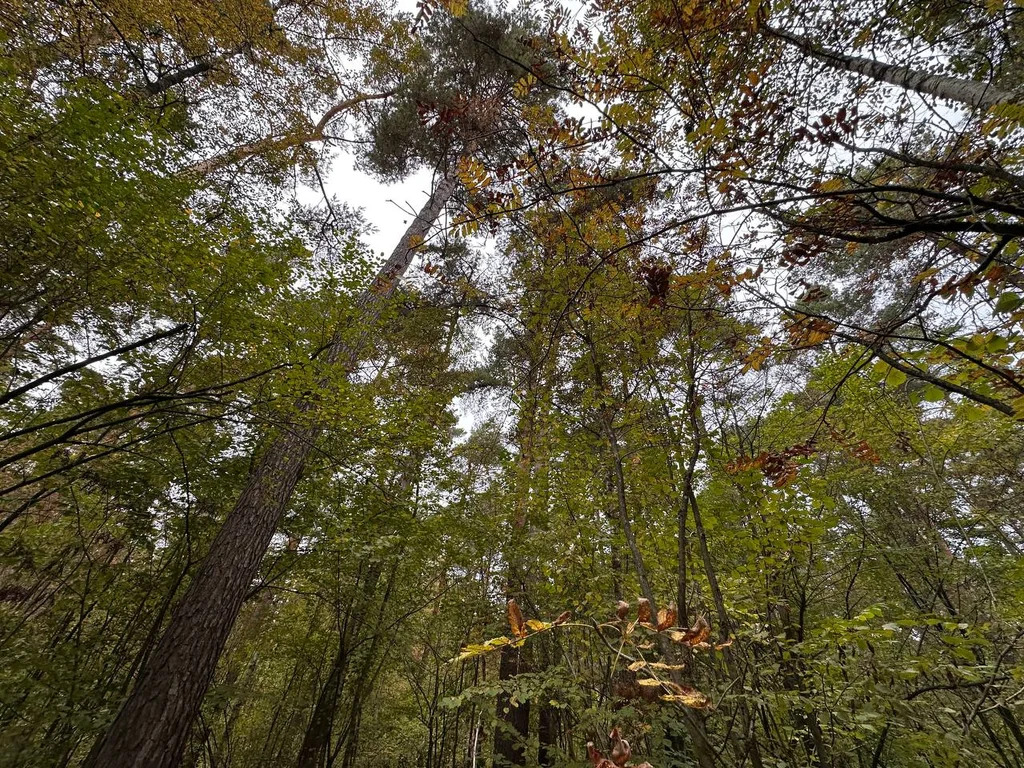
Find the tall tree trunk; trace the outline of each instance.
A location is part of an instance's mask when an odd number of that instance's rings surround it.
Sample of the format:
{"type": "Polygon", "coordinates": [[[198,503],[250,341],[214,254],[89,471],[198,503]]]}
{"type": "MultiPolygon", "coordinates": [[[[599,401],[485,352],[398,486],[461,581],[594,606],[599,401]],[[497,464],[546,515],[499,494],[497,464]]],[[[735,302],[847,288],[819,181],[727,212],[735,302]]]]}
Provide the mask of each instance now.
{"type": "Polygon", "coordinates": [[[333,723],[348,668],[348,633],[342,629],[339,636],[339,644],[330,668],[328,678],[320,692],[298,754],[297,765],[301,768],[313,768],[325,765],[330,749],[333,723]]]}
{"type": "MultiPolygon", "coordinates": [[[[642,595],[649,602],[653,615],[658,616],[658,602],[649,580],[645,564],[634,534],[630,520],[622,455],[614,425],[614,416],[610,407],[605,406],[600,415],[602,431],[608,441],[613,463],[613,477],[615,485],[618,519],[631,554],[633,564],[642,595]]],[[[714,768],[716,761],[715,752],[709,740],[704,722],[699,713],[686,708],[682,713],[682,721],[690,742],[690,746],[699,768],[714,768]]],[[[596,346],[589,336],[581,335],[589,348],[594,369],[595,383],[600,391],[606,392],[605,381],[596,346]]],[[[670,659],[675,651],[664,636],[659,636],[662,654],[670,659]]]]}
{"type": "MultiPolygon", "coordinates": [[[[218,659],[260,563],[303,470],[309,454],[323,426],[313,417],[296,423],[274,440],[251,472],[244,489],[213,542],[194,579],[172,616],[153,654],[141,670],[134,689],[111,726],[89,756],[86,764],[98,768],[175,768],[180,760],[187,736],[214,673],[218,659]]],[[[340,330],[335,333],[325,353],[326,364],[353,370],[394,288],[410,264],[417,249],[457,186],[456,177],[451,173],[443,177],[371,285],[358,299],[360,333],[348,342],[340,330]]],[[[301,412],[315,411],[316,399],[302,403],[301,412]]]]}
{"type": "MultiPolygon", "coordinates": [[[[516,440],[519,454],[514,485],[516,499],[510,539],[503,553],[506,564],[506,599],[529,593],[534,580],[532,560],[536,558],[529,550],[531,508],[535,505],[545,507],[544,495],[548,450],[544,427],[549,405],[545,393],[559,346],[560,336],[551,337],[547,343],[537,328],[529,327],[522,341],[527,368],[523,403],[518,421],[516,440]]],[[[497,726],[495,731],[493,750],[496,766],[525,766],[530,763],[525,746],[530,724],[530,700],[522,700],[514,706],[510,693],[502,691],[497,698],[497,726]]],[[[546,667],[544,660],[534,652],[527,658],[525,650],[506,646],[500,651],[499,680],[507,682],[524,670],[543,672],[546,667]]]]}
{"type": "Polygon", "coordinates": [[[538,719],[538,738],[539,742],[538,763],[541,768],[550,768],[557,763],[557,751],[559,740],[559,713],[557,709],[545,701],[541,706],[538,719]]]}
{"type": "Polygon", "coordinates": [[[196,163],[186,168],[183,172],[200,176],[209,174],[232,164],[241,162],[251,157],[274,151],[281,151],[327,140],[327,130],[334,119],[344,112],[369,101],[380,100],[393,95],[394,90],[375,94],[359,94],[336,104],[327,110],[312,130],[305,132],[298,132],[277,136],[270,136],[237,146],[221,154],[196,163]]]}
{"type": "MultiPolygon", "coordinates": [[[[506,768],[510,766],[525,766],[527,756],[524,742],[529,732],[530,704],[529,700],[520,700],[518,705],[513,705],[509,692],[502,692],[497,699],[497,716],[499,723],[494,734],[494,761],[496,768],[506,768]]],[[[500,651],[499,680],[508,681],[527,669],[521,649],[506,644],[500,651]]]]}
{"type": "MultiPolygon", "coordinates": [[[[726,641],[731,633],[731,623],[709,549],[706,533],[691,474],[684,490],[688,497],[702,562],[718,620],[719,635],[722,641],[726,641]]],[[[688,381],[686,406],[693,445],[693,458],[698,458],[701,452],[704,429],[700,406],[700,398],[697,390],[698,374],[696,357],[692,348],[686,364],[688,381]]],[[[737,703],[737,716],[741,732],[733,737],[737,755],[741,763],[748,759],[754,768],[762,768],[762,761],[753,722],[745,701],[737,703]]],[[[723,648],[728,673],[735,683],[741,683],[743,676],[731,647],[723,648]]],[[[689,327],[691,340],[693,338],[692,323],[689,327]]]]}
{"type": "Polygon", "coordinates": [[[986,109],[997,105],[1018,102],[1023,96],[987,83],[934,74],[908,67],[880,62],[869,58],[844,54],[823,48],[807,38],[792,34],[766,25],[761,27],[763,33],[793,46],[836,69],[864,76],[921,94],[958,102],[973,107],[986,109]]]}

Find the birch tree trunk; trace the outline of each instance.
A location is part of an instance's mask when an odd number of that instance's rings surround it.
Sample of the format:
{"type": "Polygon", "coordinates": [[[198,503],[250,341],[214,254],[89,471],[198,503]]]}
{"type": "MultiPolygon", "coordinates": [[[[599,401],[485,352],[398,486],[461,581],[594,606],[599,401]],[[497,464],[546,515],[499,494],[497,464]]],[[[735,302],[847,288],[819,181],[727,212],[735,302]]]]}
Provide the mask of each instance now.
{"type": "Polygon", "coordinates": [[[880,62],[869,58],[844,54],[823,48],[806,38],[764,25],[761,31],[770,37],[776,38],[837,69],[860,75],[918,93],[961,103],[972,107],[986,109],[999,105],[1020,102],[1022,95],[987,83],[934,74],[913,68],[880,62]]]}
{"type": "MultiPolygon", "coordinates": [[[[322,425],[315,417],[299,420],[274,439],[249,475],[244,489],[219,531],[190,586],[174,610],[166,630],[138,676],[135,687],[103,738],[96,744],[85,764],[97,768],[175,768],[179,763],[192,724],[214,674],[219,657],[261,561],[304,468],[322,425]]],[[[458,179],[451,172],[439,182],[428,200],[370,286],[357,300],[360,331],[354,340],[347,341],[339,328],[324,354],[328,364],[354,370],[399,279],[404,275],[416,251],[456,188],[458,179]]],[[[302,413],[316,410],[314,399],[300,405],[302,413]]]]}

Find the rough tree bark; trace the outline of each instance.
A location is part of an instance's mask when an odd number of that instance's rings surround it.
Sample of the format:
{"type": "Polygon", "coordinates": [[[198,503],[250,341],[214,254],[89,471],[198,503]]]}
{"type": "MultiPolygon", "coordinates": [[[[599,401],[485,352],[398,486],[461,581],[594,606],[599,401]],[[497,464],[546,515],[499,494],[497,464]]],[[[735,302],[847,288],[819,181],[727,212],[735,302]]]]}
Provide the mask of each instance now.
{"type": "MultiPolygon", "coordinates": [[[[190,728],[213,676],[218,659],[264,555],[323,425],[315,417],[316,400],[312,399],[299,406],[305,414],[274,440],[250,473],[242,493],[215,538],[192,583],[176,608],[155,650],[139,674],[134,689],[102,739],[98,741],[85,764],[94,768],[174,768],[178,765],[190,728]]],[[[357,300],[359,332],[352,341],[338,329],[323,356],[327,364],[354,370],[393,289],[410,264],[417,249],[456,188],[458,181],[452,172],[441,179],[428,200],[370,286],[357,300]]]]}
{"type": "MultiPolygon", "coordinates": [[[[494,735],[494,764],[503,768],[527,765],[527,755],[524,741],[529,734],[530,712],[530,700],[524,700],[513,706],[509,692],[502,692],[497,698],[497,715],[499,722],[494,735]]],[[[500,651],[499,680],[508,681],[513,679],[522,672],[528,671],[521,649],[505,645],[500,651]]]]}

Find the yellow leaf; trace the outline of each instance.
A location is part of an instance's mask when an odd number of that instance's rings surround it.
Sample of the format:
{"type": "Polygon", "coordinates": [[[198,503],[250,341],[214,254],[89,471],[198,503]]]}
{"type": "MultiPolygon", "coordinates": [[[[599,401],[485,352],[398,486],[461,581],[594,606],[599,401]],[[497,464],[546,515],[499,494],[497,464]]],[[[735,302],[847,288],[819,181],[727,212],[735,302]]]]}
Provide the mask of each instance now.
{"type": "Polygon", "coordinates": [[[649,663],[648,666],[653,669],[668,671],[677,671],[685,669],[685,664],[670,664],[659,662],[649,663]]]}
{"type": "Polygon", "coordinates": [[[526,97],[534,84],[538,81],[536,77],[533,73],[528,73],[517,80],[513,87],[513,93],[515,97],[521,99],[526,97]]]}
{"type": "Polygon", "coordinates": [[[939,272],[940,268],[934,267],[921,271],[912,278],[912,283],[920,283],[925,281],[939,272]]]}
{"type": "Polygon", "coordinates": [[[713,704],[712,700],[707,696],[698,690],[690,688],[684,688],[681,693],[661,695],[661,700],[696,709],[708,709],[712,708],[713,704]]]}
{"type": "Polygon", "coordinates": [[[455,17],[461,17],[468,11],[468,0],[441,0],[441,4],[455,17]]]}

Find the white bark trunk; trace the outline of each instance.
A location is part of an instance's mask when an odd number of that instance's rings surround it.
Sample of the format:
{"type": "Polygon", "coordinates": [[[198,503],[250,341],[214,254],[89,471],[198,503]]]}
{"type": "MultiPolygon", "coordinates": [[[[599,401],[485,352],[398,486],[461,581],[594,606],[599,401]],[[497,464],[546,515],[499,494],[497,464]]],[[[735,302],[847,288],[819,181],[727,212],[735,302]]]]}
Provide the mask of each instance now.
{"type": "Polygon", "coordinates": [[[788,33],[765,25],[761,30],[766,34],[798,48],[809,55],[835,68],[864,76],[921,94],[958,102],[973,107],[986,109],[1003,104],[1015,103],[1021,100],[1021,95],[987,83],[934,74],[913,68],[880,62],[876,60],[858,56],[847,55],[822,48],[806,38],[788,33]]]}

